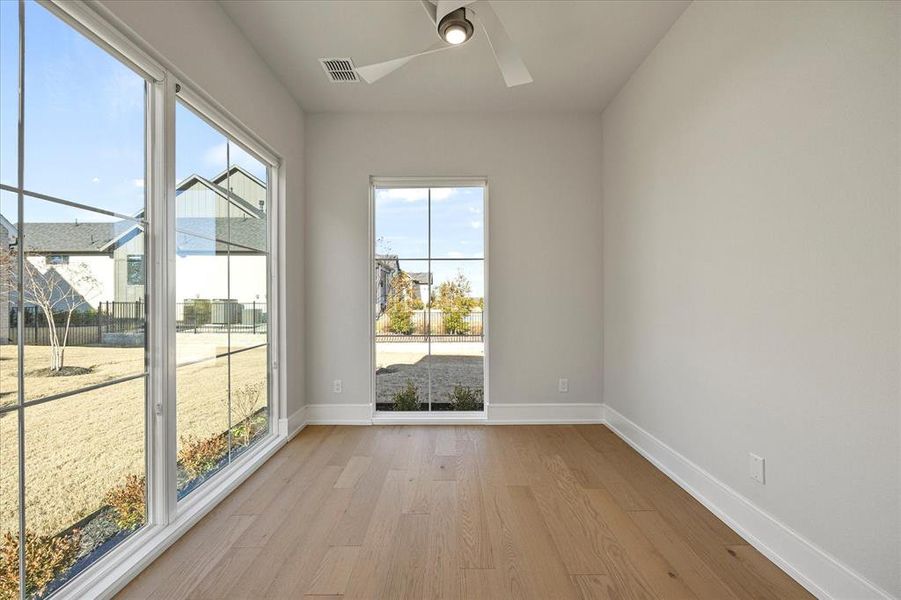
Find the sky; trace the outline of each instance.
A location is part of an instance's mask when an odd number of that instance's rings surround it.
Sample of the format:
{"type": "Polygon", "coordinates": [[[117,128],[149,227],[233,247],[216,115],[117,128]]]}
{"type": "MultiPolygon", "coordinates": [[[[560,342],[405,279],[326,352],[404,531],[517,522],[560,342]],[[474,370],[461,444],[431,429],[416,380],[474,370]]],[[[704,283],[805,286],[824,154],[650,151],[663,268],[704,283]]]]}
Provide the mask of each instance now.
{"type": "Polygon", "coordinates": [[[480,187],[444,187],[440,188],[376,188],[375,193],[375,223],[376,253],[398,255],[403,270],[413,272],[428,272],[428,260],[414,260],[429,258],[429,245],[431,242],[431,269],[434,285],[450,279],[460,271],[470,280],[473,297],[484,297],[484,265],[481,261],[453,260],[467,258],[484,258],[484,189],[480,187]],[[429,225],[431,215],[431,232],[429,225]]]}
{"type": "MultiPolygon", "coordinates": [[[[27,2],[25,17],[25,189],[132,216],[145,206],[145,84],[144,79],[38,4],[27,2]]],[[[17,177],[18,2],[0,0],[0,183],[15,185],[17,177]]],[[[226,138],[182,105],[177,112],[176,176],[179,180],[195,172],[210,177],[226,169],[226,138]]],[[[113,218],[34,199],[28,203],[24,221],[101,221],[113,218]]],[[[236,145],[228,144],[232,164],[240,164],[265,181],[265,167],[236,145]]],[[[2,194],[0,210],[8,218],[15,219],[15,206],[10,206],[10,196],[2,194]]]]}

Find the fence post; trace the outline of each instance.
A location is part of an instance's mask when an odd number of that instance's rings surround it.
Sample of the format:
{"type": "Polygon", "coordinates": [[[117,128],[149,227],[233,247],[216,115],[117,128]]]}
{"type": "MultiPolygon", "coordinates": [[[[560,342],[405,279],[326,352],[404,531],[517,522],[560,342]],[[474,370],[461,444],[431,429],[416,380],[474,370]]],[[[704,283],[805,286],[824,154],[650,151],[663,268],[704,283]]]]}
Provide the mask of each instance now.
{"type": "MultiPolygon", "coordinates": [[[[37,306],[34,306],[33,309],[34,316],[33,317],[33,334],[34,338],[33,342],[36,346],[38,343],[38,326],[37,319],[38,315],[37,306]]],[[[48,324],[48,334],[49,332],[49,322],[48,324]]]]}
{"type": "Polygon", "coordinates": [[[255,335],[256,332],[256,304],[255,299],[252,303],[252,330],[255,335]]]}

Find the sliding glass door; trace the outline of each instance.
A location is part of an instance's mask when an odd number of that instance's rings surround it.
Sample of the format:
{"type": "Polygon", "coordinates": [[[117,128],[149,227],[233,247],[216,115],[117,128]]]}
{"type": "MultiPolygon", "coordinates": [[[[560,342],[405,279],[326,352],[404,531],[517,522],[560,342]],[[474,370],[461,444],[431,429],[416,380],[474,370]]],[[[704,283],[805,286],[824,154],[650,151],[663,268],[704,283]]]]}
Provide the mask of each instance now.
{"type": "Polygon", "coordinates": [[[269,432],[268,317],[268,167],[179,99],[176,111],[176,307],[176,352],[177,370],[178,498],[191,492],[269,432]]]}
{"type": "Polygon", "coordinates": [[[487,330],[485,296],[485,221],[486,189],[483,183],[476,182],[457,185],[430,185],[426,182],[409,184],[423,187],[410,187],[401,182],[376,182],[372,189],[374,243],[372,260],[374,389],[376,411],[410,412],[417,411],[483,411],[485,403],[485,346],[487,330]]]}
{"type": "Polygon", "coordinates": [[[148,288],[144,265],[148,247],[145,180],[147,157],[148,82],[44,7],[32,2],[1,2],[0,11],[0,261],[0,598],[46,597],[146,525],[147,356],[148,288]]]}
{"type": "Polygon", "coordinates": [[[279,416],[275,362],[278,326],[275,266],[278,158],[195,90],[183,89],[173,76],[103,20],[89,4],[21,1],[0,1],[0,600],[97,596],[92,584],[135,568],[134,556],[181,530],[181,524],[229,489],[230,484],[280,445],[272,424],[279,416]]]}

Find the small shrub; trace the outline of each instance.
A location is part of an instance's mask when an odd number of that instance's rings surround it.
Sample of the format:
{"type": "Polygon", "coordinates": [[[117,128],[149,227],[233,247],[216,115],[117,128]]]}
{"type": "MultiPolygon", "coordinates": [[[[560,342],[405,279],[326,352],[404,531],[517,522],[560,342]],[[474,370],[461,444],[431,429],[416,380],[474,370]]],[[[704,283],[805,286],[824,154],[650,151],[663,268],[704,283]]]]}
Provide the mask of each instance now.
{"type": "Polygon", "coordinates": [[[232,434],[239,445],[247,445],[259,429],[263,420],[254,418],[257,410],[260,406],[260,401],[263,395],[264,382],[246,384],[233,391],[231,402],[233,420],[236,424],[232,430],[232,434]]]}
{"type": "Polygon", "coordinates": [[[479,405],[482,401],[482,395],[481,390],[476,390],[464,386],[456,385],[451,393],[448,394],[448,399],[453,409],[459,411],[472,411],[479,410],[479,405]]]}
{"type": "Polygon", "coordinates": [[[208,472],[216,467],[223,456],[227,451],[227,439],[219,434],[208,438],[199,439],[193,436],[181,438],[181,448],[178,453],[178,462],[191,479],[198,477],[208,472]]]}
{"type": "Polygon", "coordinates": [[[393,406],[395,411],[415,411],[420,410],[421,403],[418,396],[418,389],[411,380],[407,380],[406,386],[403,390],[396,392],[393,396],[393,406]]]}
{"type": "Polygon", "coordinates": [[[145,479],[136,475],[128,475],[124,483],[107,492],[105,502],[116,511],[116,526],[123,530],[133,529],[143,524],[145,517],[145,479]]]}
{"type": "Polygon", "coordinates": [[[400,303],[394,303],[387,309],[388,319],[388,328],[391,333],[409,335],[414,332],[413,315],[413,311],[408,305],[400,303]]]}
{"type": "MultiPolygon", "coordinates": [[[[26,579],[25,584],[26,597],[41,595],[50,583],[74,564],[79,550],[80,534],[77,530],[65,536],[41,536],[32,531],[26,531],[25,538],[26,579]]],[[[18,598],[19,572],[19,538],[11,532],[6,532],[0,544],[0,598],[18,598]]]]}
{"type": "Polygon", "coordinates": [[[445,333],[449,335],[464,335],[468,333],[470,328],[466,318],[470,312],[468,308],[461,308],[455,307],[450,309],[445,310],[443,314],[443,321],[445,333]]]}

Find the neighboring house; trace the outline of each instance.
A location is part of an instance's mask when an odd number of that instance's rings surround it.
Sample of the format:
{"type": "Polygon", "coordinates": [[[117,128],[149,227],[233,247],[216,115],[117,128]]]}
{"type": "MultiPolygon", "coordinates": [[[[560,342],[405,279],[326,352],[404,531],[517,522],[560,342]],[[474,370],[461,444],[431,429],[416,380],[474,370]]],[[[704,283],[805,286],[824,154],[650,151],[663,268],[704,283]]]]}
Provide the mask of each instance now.
{"type": "MultiPolygon", "coordinates": [[[[402,270],[396,255],[386,255],[376,254],[375,259],[376,276],[375,305],[376,316],[380,315],[386,310],[388,301],[391,294],[391,282],[394,276],[402,270]]],[[[407,272],[414,284],[419,286],[420,298],[424,304],[428,304],[429,296],[429,285],[432,283],[430,273],[426,272],[407,272]]]]}
{"type": "MultiPolygon", "coordinates": [[[[176,250],[179,261],[176,274],[178,301],[200,297],[219,300],[234,299],[240,302],[265,302],[267,294],[266,243],[266,210],[267,192],[265,183],[238,165],[212,179],[192,175],[176,185],[176,250]],[[227,175],[230,191],[225,187],[227,175]],[[221,259],[229,255],[229,262],[221,259]]],[[[101,302],[142,302],[145,298],[145,245],[143,227],[132,221],[120,220],[107,222],[30,222],[26,224],[25,247],[27,260],[43,273],[53,268],[57,275],[70,282],[90,306],[95,307],[101,302]],[[85,265],[97,280],[90,290],[78,290],[77,279],[71,275],[85,265]]],[[[8,337],[9,306],[15,299],[15,292],[0,290],[0,343],[8,337]]],[[[0,216],[0,248],[13,248],[19,239],[15,225],[0,216]]],[[[134,218],[144,217],[141,211],[134,218]]]]}

